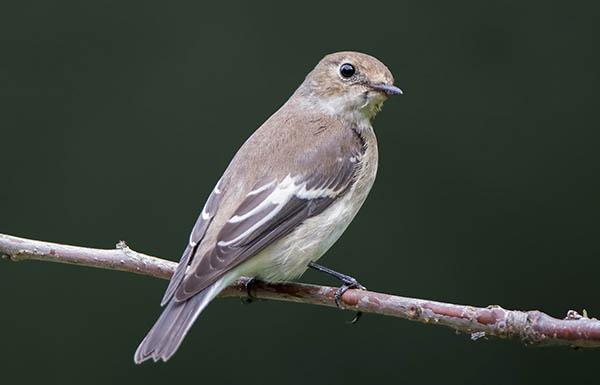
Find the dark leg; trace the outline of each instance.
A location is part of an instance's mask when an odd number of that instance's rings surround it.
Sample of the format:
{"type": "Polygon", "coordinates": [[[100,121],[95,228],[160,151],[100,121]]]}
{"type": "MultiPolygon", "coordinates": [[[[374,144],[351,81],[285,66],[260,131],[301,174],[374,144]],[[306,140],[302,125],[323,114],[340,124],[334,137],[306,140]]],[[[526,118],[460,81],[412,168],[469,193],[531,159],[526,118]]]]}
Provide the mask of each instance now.
{"type": "Polygon", "coordinates": [[[247,304],[249,304],[255,301],[256,299],[252,293],[252,287],[256,284],[257,280],[254,276],[245,283],[245,287],[247,295],[247,297],[246,298],[242,298],[242,303],[247,304]]]}
{"type": "MultiPolygon", "coordinates": [[[[334,296],[334,299],[337,306],[340,307],[339,301],[344,293],[349,289],[354,288],[363,290],[367,289],[362,285],[354,278],[350,276],[340,273],[326,267],[320,265],[313,262],[310,262],[308,266],[313,269],[325,273],[334,277],[341,281],[342,285],[338,288],[334,296]]],[[[356,323],[360,318],[363,312],[357,312],[351,323],[356,323]]]]}

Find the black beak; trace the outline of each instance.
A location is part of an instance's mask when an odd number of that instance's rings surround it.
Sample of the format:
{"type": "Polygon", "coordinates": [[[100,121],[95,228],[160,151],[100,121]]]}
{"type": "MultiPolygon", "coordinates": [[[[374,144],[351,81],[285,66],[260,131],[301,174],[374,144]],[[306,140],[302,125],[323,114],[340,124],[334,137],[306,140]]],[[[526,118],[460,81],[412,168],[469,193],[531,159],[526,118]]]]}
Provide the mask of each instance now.
{"type": "Polygon", "coordinates": [[[393,85],[391,85],[383,83],[379,83],[375,84],[369,84],[372,89],[384,92],[387,96],[399,95],[403,94],[403,91],[399,88],[393,85]]]}

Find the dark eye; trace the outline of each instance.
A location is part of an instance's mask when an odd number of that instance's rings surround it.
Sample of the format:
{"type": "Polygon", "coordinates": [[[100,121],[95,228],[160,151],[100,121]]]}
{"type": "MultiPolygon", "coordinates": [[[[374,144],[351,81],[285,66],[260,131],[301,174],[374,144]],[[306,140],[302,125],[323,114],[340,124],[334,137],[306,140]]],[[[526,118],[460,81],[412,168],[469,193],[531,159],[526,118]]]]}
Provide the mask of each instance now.
{"type": "Polygon", "coordinates": [[[340,65],[340,70],[339,70],[342,77],[347,78],[348,78],[352,77],[355,73],[355,69],[353,65],[348,63],[347,63],[340,65]]]}

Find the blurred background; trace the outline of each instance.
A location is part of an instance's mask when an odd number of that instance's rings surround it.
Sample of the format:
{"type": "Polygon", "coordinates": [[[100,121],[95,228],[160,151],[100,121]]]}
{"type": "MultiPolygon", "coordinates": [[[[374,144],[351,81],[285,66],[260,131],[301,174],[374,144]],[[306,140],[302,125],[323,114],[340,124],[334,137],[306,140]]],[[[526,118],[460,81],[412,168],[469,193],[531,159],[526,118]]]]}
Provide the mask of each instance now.
{"type": "MultiPolygon", "coordinates": [[[[380,144],[380,170],[372,194],[348,231],[321,261],[328,266],[357,277],[370,289],[408,296],[475,305],[499,304],[509,309],[538,309],[562,318],[570,308],[600,316],[598,292],[600,195],[599,114],[600,63],[598,9],[594,2],[500,1],[347,2],[297,2],[293,3],[219,2],[24,1],[0,4],[0,140],[1,146],[0,233],[107,249],[121,239],[137,250],[177,261],[207,195],[242,142],[284,102],[323,55],[338,50],[358,50],[372,54],[388,65],[405,95],[389,101],[374,123],[380,144]]],[[[216,300],[198,321],[176,356],[167,364],[134,366],[133,351],[159,314],[159,302],[167,282],[125,273],[38,262],[0,263],[0,378],[1,382],[78,384],[135,383],[353,384],[386,383],[429,384],[597,384],[600,351],[525,347],[509,340],[476,340],[443,328],[367,314],[356,327],[345,324],[353,314],[319,307],[260,301],[246,307],[237,300],[216,300]]],[[[334,285],[329,278],[309,272],[302,281],[334,285]]]]}

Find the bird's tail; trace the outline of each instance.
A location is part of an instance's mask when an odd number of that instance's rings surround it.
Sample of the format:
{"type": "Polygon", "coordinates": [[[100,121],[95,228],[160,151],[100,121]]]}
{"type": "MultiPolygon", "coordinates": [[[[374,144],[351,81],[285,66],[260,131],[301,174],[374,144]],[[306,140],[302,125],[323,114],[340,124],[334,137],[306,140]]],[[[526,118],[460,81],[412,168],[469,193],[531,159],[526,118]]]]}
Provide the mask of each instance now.
{"type": "Polygon", "coordinates": [[[173,297],[169,302],[156,322],[139,346],[135,353],[134,358],[135,363],[139,364],[149,359],[153,359],[155,362],[161,359],[166,362],[176,351],[179,347],[190,328],[199,315],[212,299],[214,299],[223,288],[222,280],[220,280],[185,301],[177,302],[173,297]]]}

